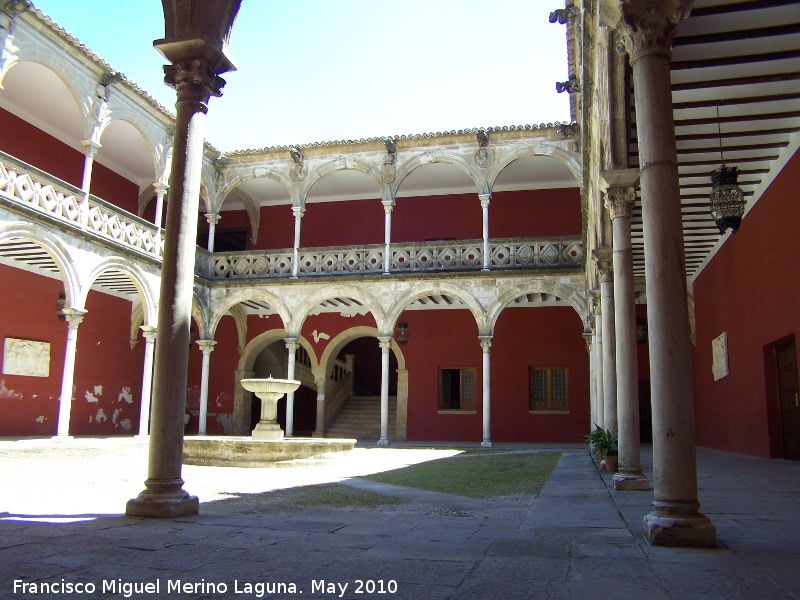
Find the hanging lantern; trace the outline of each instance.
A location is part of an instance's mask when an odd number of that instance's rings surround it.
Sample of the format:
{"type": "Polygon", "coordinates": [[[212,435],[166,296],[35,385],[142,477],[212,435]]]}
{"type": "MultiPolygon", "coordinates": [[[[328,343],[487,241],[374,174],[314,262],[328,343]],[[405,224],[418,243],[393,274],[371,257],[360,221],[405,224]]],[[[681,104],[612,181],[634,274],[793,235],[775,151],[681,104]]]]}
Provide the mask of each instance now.
{"type": "Polygon", "coordinates": [[[403,345],[407,344],[409,338],[408,323],[403,321],[398,323],[395,330],[395,340],[399,345],[403,345]]]}
{"type": "Polygon", "coordinates": [[[56,304],[56,312],[57,318],[61,321],[66,321],[66,315],[64,311],[66,304],[66,296],[63,292],[58,294],[58,298],[56,304]]]}
{"type": "Polygon", "coordinates": [[[719,105],[716,108],[721,166],[710,174],[712,189],[710,197],[710,211],[721,234],[725,233],[729,227],[734,233],[738,230],[744,211],[745,204],[744,193],[738,185],[738,167],[727,167],[724,160],[719,109],[719,105]]]}
{"type": "Polygon", "coordinates": [[[722,164],[718,169],[711,172],[712,190],[710,197],[710,210],[721,235],[729,228],[735,232],[738,230],[744,212],[745,204],[744,193],[738,185],[738,167],[728,167],[722,164]]]}

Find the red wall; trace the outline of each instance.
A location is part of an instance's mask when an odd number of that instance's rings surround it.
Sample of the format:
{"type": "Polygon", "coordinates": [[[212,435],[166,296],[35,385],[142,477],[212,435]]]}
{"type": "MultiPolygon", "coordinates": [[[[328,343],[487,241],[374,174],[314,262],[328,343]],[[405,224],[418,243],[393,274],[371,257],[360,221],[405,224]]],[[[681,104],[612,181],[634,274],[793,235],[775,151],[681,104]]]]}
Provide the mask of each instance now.
{"type": "Polygon", "coordinates": [[[694,281],[694,293],[697,341],[693,356],[695,408],[697,423],[697,440],[700,445],[759,456],[782,456],[776,396],[766,392],[771,377],[765,373],[765,346],[793,334],[800,340],[800,279],[796,262],[800,252],[800,237],[797,233],[797,224],[800,214],[797,191],[800,186],[800,153],[796,153],[745,218],[738,233],[730,236],[715,256],[694,281]],[[727,331],[730,375],[715,382],[712,375],[711,340],[727,331]]]}
{"type": "MultiPolygon", "coordinates": [[[[78,329],[73,398],[70,432],[76,435],[100,435],[138,433],[144,346],[141,336],[135,350],[129,345],[131,302],[96,292],[90,292],[86,307],[88,311],[78,329]]],[[[0,406],[4,410],[0,424],[0,435],[54,435],[56,430],[67,330],[67,324],[58,320],[55,314],[56,300],[63,287],[60,281],[35,275],[25,271],[0,265],[0,277],[7,282],[13,281],[0,296],[0,314],[5,315],[0,324],[0,338],[12,337],[50,343],[50,374],[47,378],[0,374],[0,406]]]]}
{"type": "MultiPolygon", "coordinates": [[[[582,227],[579,188],[566,188],[528,191],[500,192],[493,194],[489,213],[490,237],[494,238],[580,235],[582,227]],[[521,218],[521,215],[535,215],[535,218],[521,218]]],[[[426,240],[459,239],[478,239],[482,237],[482,211],[477,194],[398,198],[392,214],[392,243],[422,242],[426,240]]],[[[301,224],[301,247],[380,244],[384,242],[385,213],[379,200],[361,200],[326,203],[310,203],[301,224]]],[[[290,205],[261,207],[259,239],[253,249],[279,249],[292,248],[294,243],[294,219],[290,205]]],[[[245,215],[241,213],[225,212],[219,226],[246,225],[246,220],[235,221],[234,214],[245,215]]]]}
{"type": "MultiPolygon", "coordinates": [[[[498,442],[581,442],[589,424],[588,356],[582,334],[582,322],[573,309],[565,307],[507,309],[498,320],[491,349],[491,438],[498,442]],[[555,415],[531,414],[528,409],[528,374],[530,366],[566,366],[569,370],[570,413],[555,415]]],[[[405,311],[404,318],[409,323],[410,341],[403,349],[409,374],[408,439],[418,441],[482,441],[482,351],[477,336],[477,327],[471,314],[465,310],[442,311],[405,311]],[[471,414],[438,412],[439,368],[476,368],[477,411],[471,414]]]]}
{"type": "MultiPolygon", "coordinates": [[[[55,314],[55,306],[58,295],[63,289],[61,282],[38,276],[22,270],[0,265],[0,277],[6,284],[0,298],[0,340],[9,337],[50,343],[50,374],[47,378],[0,374],[0,409],[2,413],[0,420],[0,436],[37,435],[53,435],[56,431],[59,399],[63,369],[67,327],[65,323],[59,321],[55,314]]],[[[4,346],[0,346],[1,354],[4,346]]]]}
{"type": "MultiPolygon", "coordinates": [[[[84,154],[72,148],[7,111],[0,109],[0,150],[9,154],[77,187],[81,186],[85,159],[84,154]]],[[[91,193],[133,214],[137,214],[138,196],[138,186],[95,161],[93,165],[91,188],[91,193]]],[[[102,148],[98,156],[102,161],[102,148]]]]}

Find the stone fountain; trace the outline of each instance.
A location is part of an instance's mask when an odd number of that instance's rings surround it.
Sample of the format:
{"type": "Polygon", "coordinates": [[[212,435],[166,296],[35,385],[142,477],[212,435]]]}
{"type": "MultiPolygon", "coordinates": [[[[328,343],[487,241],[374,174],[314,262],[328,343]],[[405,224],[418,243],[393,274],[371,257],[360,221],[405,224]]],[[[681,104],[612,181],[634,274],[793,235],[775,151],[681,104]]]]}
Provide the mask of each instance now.
{"type": "Polygon", "coordinates": [[[286,393],[294,391],[301,385],[298,380],[270,379],[242,379],[241,384],[244,389],[253,393],[261,400],[261,411],[260,420],[249,437],[221,436],[191,436],[184,439],[183,463],[189,465],[223,466],[230,467],[260,467],[273,466],[299,459],[324,459],[353,450],[356,439],[306,438],[284,438],[284,434],[277,421],[277,403],[286,393]]]}
{"type": "Polygon", "coordinates": [[[286,393],[294,391],[299,387],[300,382],[296,380],[270,379],[241,379],[241,385],[245,390],[255,393],[261,401],[261,415],[258,423],[252,433],[253,440],[280,441],[284,439],[284,434],[277,421],[277,403],[286,393]]]}

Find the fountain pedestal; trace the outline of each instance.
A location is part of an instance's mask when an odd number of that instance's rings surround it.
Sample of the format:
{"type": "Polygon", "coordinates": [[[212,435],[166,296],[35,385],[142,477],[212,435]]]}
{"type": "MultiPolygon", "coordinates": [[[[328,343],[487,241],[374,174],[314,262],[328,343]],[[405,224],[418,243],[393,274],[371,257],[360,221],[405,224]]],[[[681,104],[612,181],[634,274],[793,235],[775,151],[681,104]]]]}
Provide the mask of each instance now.
{"type": "Polygon", "coordinates": [[[280,441],[284,440],[284,434],[277,421],[277,404],[279,399],[287,393],[296,390],[301,383],[296,380],[268,379],[241,379],[241,385],[245,390],[255,393],[261,401],[261,413],[260,420],[252,432],[252,440],[280,441]]]}

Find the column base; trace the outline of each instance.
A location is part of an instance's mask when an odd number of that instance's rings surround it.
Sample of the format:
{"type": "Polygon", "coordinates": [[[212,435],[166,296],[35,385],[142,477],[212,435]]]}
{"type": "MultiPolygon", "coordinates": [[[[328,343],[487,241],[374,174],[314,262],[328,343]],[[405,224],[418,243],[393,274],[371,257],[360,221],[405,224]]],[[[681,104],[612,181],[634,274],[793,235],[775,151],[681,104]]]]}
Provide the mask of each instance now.
{"type": "Polygon", "coordinates": [[[53,441],[68,442],[73,440],[74,436],[67,434],[58,434],[50,437],[51,440],[53,441]]]}
{"type": "Polygon", "coordinates": [[[480,443],[481,447],[486,448],[492,448],[493,446],[491,441],[489,440],[485,440],[480,443]]]}
{"type": "Polygon", "coordinates": [[[642,491],[650,491],[650,486],[647,477],[639,471],[634,470],[618,471],[613,477],[612,482],[615,490],[642,491]]]}
{"type": "Polygon", "coordinates": [[[696,512],[692,515],[681,515],[669,516],[661,514],[657,507],[655,510],[644,517],[645,534],[650,544],[654,546],[709,548],[717,546],[716,530],[709,518],[700,513],[696,512]]]}
{"type": "Polygon", "coordinates": [[[316,430],[314,430],[312,434],[312,438],[325,438],[325,436],[324,432],[319,432],[316,430]]]}
{"type": "Polygon", "coordinates": [[[253,440],[282,441],[284,438],[284,432],[276,422],[259,422],[253,430],[252,433],[253,440]]]}
{"type": "Polygon", "coordinates": [[[389,442],[388,438],[382,438],[378,440],[376,445],[379,446],[389,446],[389,442]]]}
{"type": "Polygon", "coordinates": [[[138,497],[127,502],[125,514],[128,516],[154,518],[172,518],[199,514],[199,499],[195,496],[191,496],[182,488],[183,480],[156,481],[148,479],[145,483],[146,489],[140,493],[138,497]]]}

